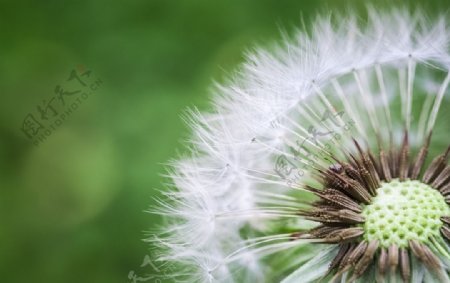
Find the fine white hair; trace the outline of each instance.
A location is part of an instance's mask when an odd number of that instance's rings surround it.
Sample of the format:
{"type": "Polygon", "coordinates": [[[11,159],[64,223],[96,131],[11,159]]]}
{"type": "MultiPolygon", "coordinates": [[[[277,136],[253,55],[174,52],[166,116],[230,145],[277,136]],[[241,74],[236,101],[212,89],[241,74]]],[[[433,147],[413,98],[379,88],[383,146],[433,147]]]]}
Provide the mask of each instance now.
{"type": "MultiPolygon", "coordinates": [[[[282,233],[270,234],[271,229],[278,223],[285,223],[291,227],[314,227],[313,223],[299,217],[295,212],[305,207],[308,200],[300,184],[313,182],[309,168],[330,163],[327,154],[317,154],[315,165],[311,165],[311,155],[295,156],[289,149],[302,140],[310,150],[320,152],[327,146],[327,151],[340,156],[340,148],[352,148],[352,139],[339,129],[340,139],[329,141],[307,139],[311,136],[311,125],[318,125],[325,111],[345,111],[345,117],[339,115],[334,118],[353,122],[351,131],[366,141],[365,148],[390,140],[399,144],[403,128],[410,130],[412,146],[420,144],[437,124],[438,111],[442,104],[450,78],[449,31],[444,16],[431,21],[420,12],[403,9],[379,12],[369,7],[367,20],[363,23],[356,16],[329,16],[316,18],[310,32],[298,31],[293,39],[287,39],[274,50],[259,49],[251,53],[237,75],[228,83],[216,86],[213,97],[213,110],[206,114],[192,109],[185,118],[193,133],[188,145],[190,155],[171,162],[168,175],[172,181],[164,199],[150,211],[163,215],[166,223],[159,236],[150,241],[164,251],[160,260],[176,262],[181,267],[172,276],[178,281],[235,282],[245,278],[259,282],[278,280],[285,270],[295,268],[314,256],[303,252],[311,240],[289,241],[291,235],[282,233]],[[281,157],[305,170],[277,172],[276,165],[281,157]],[[269,263],[274,253],[281,260],[289,254],[291,259],[276,270],[269,263]],[[414,96],[425,96],[426,103],[413,113],[414,96]],[[391,102],[400,100],[400,105],[391,102]]],[[[324,129],[338,133],[334,121],[324,121],[324,129]]],[[[307,273],[312,279],[325,271],[319,267],[307,273]]],[[[318,254],[325,248],[317,244],[318,254]]]]}

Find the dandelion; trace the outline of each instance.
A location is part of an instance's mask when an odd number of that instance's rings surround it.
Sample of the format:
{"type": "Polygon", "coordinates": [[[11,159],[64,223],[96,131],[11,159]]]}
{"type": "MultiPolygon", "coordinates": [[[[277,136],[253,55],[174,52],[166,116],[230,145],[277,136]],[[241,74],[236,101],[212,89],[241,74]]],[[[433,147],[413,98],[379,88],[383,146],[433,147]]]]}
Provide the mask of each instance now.
{"type": "Polygon", "coordinates": [[[367,22],[361,23],[354,17],[322,17],[315,21],[311,32],[301,32],[272,51],[258,50],[251,54],[235,79],[225,85],[217,85],[213,109],[209,114],[192,110],[186,119],[194,132],[189,144],[190,155],[174,161],[170,170],[171,188],[154,212],[164,215],[166,223],[158,237],[152,240],[163,252],[160,260],[177,264],[170,274],[173,280],[191,282],[450,282],[448,271],[450,267],[450,174],[448,137],[450,64],[449,45],[450,35],[444,17],[431,21],[419,12],[411,13],[403,9],[383,13],[369,8],[367,22]]]}

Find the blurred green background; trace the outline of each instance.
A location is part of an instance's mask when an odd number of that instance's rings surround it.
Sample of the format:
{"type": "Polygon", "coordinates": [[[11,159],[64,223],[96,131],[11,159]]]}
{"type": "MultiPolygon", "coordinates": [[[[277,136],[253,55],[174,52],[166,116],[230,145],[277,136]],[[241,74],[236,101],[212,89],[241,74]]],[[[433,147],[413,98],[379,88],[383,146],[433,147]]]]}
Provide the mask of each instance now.
{"type": "MultiPolygon", "coordinates": [[[[133,271],[136,276],[158,275],[158,269],[144,261],[153,257],[147,244],[140,240],[146,237],[144,231],[154,229],[161,220],[145,212],[163,188],[164,163],[183,151],[182,141],[190,135],[180,116],[187,107],[196,106],[204,110],[208,109],[208,90],[215,81],[224,81],[243,60],[243,54],[258,44],[269,47],[280,39],[280,29],[289,33],[301,24],[301,17],[307,24],[318,12],[340,10],[347,5],[363,11],[363,1],[271,1],[267,0],[203,1],[98,1],[0,1],[0,221],[0,282],[84,282],[134,282],[127,276],[133,271]],[[99,78],[102,85],[36,147],[22,131],[25,116],[32,113],[39,118],[37,107],[55,96],[55,87],[74,88],[73,81],[67,81],[72,70],[82,73],[83,68],[92,71],[90,79],[99,78]]],[[[432,12],[448,9],[448,1],[423,1],[423,5],[432,12]]],[[[74,100],[77,94],[66,99],[74,100]]],[[[144,282],[158,282],[153,279],[144,282]]]]}

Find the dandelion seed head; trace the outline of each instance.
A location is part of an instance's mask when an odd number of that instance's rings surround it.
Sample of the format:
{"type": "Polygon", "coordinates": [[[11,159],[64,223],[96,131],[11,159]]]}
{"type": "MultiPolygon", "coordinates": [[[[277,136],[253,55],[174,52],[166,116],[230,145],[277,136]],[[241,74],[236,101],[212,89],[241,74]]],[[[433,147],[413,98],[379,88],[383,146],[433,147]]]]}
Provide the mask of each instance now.
{"type": "Polygon", "coordinates": [[[173,162],[169,175],[172,182],[164,200],[152,212],[162,215],[167,222],[159,237],[151,241],[165,252],[160,259],[180,264],[180,272],[172,275],[177,280],[187,282],[274,282],[309,282],[358,279],[373,282],[394,276],[409,282],[449,281],[450,241],[450,148],[448,144],[448,86],[450,82],[450,34],[445,16],[431,21],[421,13],[400,9],[380,12],[368,7],[368,20],[363,23],[354,16],[320,17],[313,23],[310,32],[298,31],[294,38],[286,40],[272,51],[258,49],[250,53],[235,78],[215,88],[212,111],[204,113],[192,109],[184,118],[194,133],[187,146],[192,153],[173,162]]]}

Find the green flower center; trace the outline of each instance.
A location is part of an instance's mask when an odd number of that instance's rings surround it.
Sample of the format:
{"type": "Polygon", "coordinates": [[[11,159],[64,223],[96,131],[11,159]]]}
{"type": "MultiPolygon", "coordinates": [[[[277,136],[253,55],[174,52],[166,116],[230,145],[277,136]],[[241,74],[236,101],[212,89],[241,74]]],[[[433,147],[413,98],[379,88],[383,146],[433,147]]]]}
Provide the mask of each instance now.
{"type": "Polygon", "coordinates": [[[408,240],[416,240],[423,243],[427,243],[431,237],[435,237],[440,235],[440,229],[443,224],[440,217],[449,215],[450,211],[449,207],[446,203],[444,198],[439,192],[428,185],[415,180],[400,181],[395,179],[388,183],[382,183],[381,187],[377,190],[377,196],[372,199],[372,203],[364,207],[362,214],[365,218],[365,222],[362,226],[364,229],[364,239],[368,241],[378,240],[381,246],[386,248],[394,244],[400,247],[408,247],[408,240]]]}

